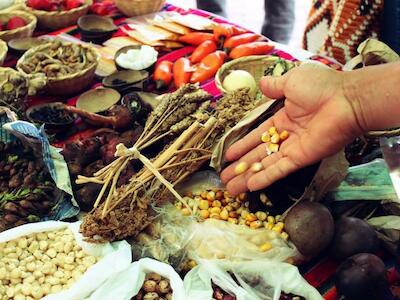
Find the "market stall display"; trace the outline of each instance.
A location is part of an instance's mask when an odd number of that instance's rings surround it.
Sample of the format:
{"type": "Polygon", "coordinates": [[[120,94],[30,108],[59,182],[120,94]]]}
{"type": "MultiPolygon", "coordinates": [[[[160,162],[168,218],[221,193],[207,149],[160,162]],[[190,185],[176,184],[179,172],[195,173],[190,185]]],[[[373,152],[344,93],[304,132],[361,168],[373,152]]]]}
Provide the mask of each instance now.
{"type": "MultiPolygon", "coordinates": [[[[0,39],[11,40],[4,48],[4,64],[11,68],[0,68],[0,103],[12,111],[0,108],[0,120],[7,132],[0,131],[0,293],[0,299],[142,299],[146,300],[187,299],[257,300],[266,299],[322,299],[321,295],[309,283],[319,287],[326,277],[319,281],[303,266],[320,255],[336,259],[335,266],[343,262],[336,274],[337,291],[347,299],[360,292],[359,287],[369,287],[381,295],[388,292],[388,278],[379,256],[379,240],[397,242],[395,231],[378,230],[381,218],[390,214],[378,200],[373,207],[337,209],[335,197],[346,200],[348,188],[362,176],[351,169],[347,178],[348,164],[342,152],[297,172],[262,191],[230,196],[217,175],[227,164],[223,155],[229,146],[276,113],[282,107],[284,99],[270,100],[262,95],[258,83],[263,75],[279,76],[303,63],[268,39],[217,17],[193,10],[186,11],[167,5],[160,11],[163,1],[120,0],[115,3],[127,16],[142,14],[144,10],[153,14],[128,18],[118,15],[104,16],[116,10],[112,1],[50,0],[28,0],[21,14],[9,10],[0,12],[0,39]],[[370,276],[360,276],[360,265],[369,267],[370,276]],[[73,223],[46,221],[78,218],[82,221],[73,223]],[[62,29],[44,36],[39,30],[62,29]],[[41,27],[30,37],[36,24],[36,16],[41,27]],[[14,111],[20,120],[9,118],[14,111]],[[89,10],[98,15],[86,15],[89,10]]],[[[279,152],[282,144],[293,136],[290,129],[271,126],[258,136],[268,155],[279,152]]],[[[261,163],[247,164],[237,163],[234,171],[237,175],[264,170],[261,163]]],[[[312,58],[335,68],[341,68],[325,58],[312,58]]],[[[358,146],[346,151],[348,159],[358,146]]],[[[336,270],[331,266],[329,276],[336,270]]]]}

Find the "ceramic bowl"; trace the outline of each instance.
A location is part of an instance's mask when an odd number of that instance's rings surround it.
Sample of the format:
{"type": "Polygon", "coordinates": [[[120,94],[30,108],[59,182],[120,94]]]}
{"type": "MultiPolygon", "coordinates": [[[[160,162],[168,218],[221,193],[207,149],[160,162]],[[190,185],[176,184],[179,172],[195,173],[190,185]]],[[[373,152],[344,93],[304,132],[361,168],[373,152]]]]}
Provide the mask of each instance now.
{"type": "Polygon", "coordinates": [[[117,27],[114,23],[112,19],[108,17],[93,15],[86,15],[79,18],[77,24],[83,41],[96,43],[100,44],[112,37],[113,33],[117,31],[117,27]]]}
{"type": "Polygon", "coordinates": [[[98,88],[96,89],[90,90],[82,94],[77,100],[76,107],[93,113],[99,113],[105,111],[111,107],[119,102],[121,98],[121,96],[119,92],[113,89],[107,88],[98,88]]]}

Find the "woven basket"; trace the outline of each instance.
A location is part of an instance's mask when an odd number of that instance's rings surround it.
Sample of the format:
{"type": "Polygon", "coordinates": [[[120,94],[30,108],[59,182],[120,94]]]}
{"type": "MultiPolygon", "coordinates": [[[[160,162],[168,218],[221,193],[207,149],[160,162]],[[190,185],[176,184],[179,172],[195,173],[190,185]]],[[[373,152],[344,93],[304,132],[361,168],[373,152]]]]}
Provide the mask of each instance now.
{"type": "Polygon", "coordinates": [[[72,9],[67,11],[51,11],[37,10],[33,9],[26,5],[24,9],[37,17],[38,21],[38,25],[43,28],[54,30],[71,26],[76,24],[78,19],[82,16],[87,14],[93,2],[92,0],[85,0],[83,5],[77,8],[72,9]]]}
{"type": "MultiPolygon", "coordinates": [[[[267,68],[276,63],[281,59],[276,56],[266,55],[268,56],[263,55],[261,56],[249,56],[236,59],[224,64],[218,71],[215,77],[215,82],[218,89],[224,94],[228,92],[223,86],[223,82],[225,78],[231,71],[236,70],[243,70],[249,72],[254,78],[257,84],[263,76],[267,68]]],[[[258,87],[256,98],[258,99],[263,95],[258,87]]]]}
{"type": "MultiPolygon", "coordinates": [[[[98,65],[99,58],[98,54],[92,47],[84,45],[79,46],[88,50],[86,51],[91,51],[96,58],[96,62],[89,67],[76,73],[66,75],[61,77],[56,78],[46,77],[47,82],[43,90],[47,94],[53,95],[62,96],[72,95],[80,92],[86,89],[93,81],[95,75],[95,71],[98,65]]],[[[21,63],[29,57],[38,51],[45,49],[51,46],[51,43],[47,43],[33,48],[24,53],[24,55],[18,60],[17,65],[17,70],[24,75],[29,76],[20,66],[21,63]]]]}
{"type": "Polygon", "coordinates": [[[15,10],[11,11],[0,12],[0,22],[3,23],[7,21],[10,17],[14,16],[18,16],[22,18],[27,21],[27,25],[22,27],[11,30],[0,31],[0,39],[4,41],[8,41],[15,38],[21,38],[28,37],[32,36],[33,32],[36,28],[37,20],[35,16],[29,13],[22,11],[15,10]]]}
{"type": "Polygon", "coordinates": [[[4,62],[7,55],[8,50],[7,43],[1,40],[0,41],[0,66],[2,66],[4,62]]]}
{"type": "Polygon", "coordinates": [[[129,17],[144,15],[156,12],[160,10],[163,6],[165,2],[165,0],[115,0],[115,3],[118,9],[125,15],[129,17]]]}

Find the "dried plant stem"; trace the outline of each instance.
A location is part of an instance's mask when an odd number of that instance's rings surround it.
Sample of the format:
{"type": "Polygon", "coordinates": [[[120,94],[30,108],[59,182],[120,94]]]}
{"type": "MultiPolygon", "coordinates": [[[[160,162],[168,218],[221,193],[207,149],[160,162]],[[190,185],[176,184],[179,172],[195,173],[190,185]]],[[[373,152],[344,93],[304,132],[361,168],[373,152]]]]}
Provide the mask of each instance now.
{"type": "Polygon", "coordinates": [[[209,160],[211,157],[211,155],[207,155],[196,158],[187,160],[179,162],[180,163],[170,164],[165,166],[157,170],[162,171],[173,168],[187,164],[192,163],[198,161],[205,160],[209,160]]]}

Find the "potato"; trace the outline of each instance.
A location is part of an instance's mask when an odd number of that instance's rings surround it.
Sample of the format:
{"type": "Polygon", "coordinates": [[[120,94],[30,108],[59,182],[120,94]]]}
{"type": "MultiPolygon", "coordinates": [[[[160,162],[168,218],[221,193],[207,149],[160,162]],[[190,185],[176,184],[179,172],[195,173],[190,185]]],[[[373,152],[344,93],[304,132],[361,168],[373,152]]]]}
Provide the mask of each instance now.
{"type": "Polygon", "coordinates": [[[359,253],[375,253],[377,250],[379,245],[379,241],[375,230],[366,222],[360,219],[352,217],[342,217],[335,223],[335,232],[331,251],[333,256],[341,260],[359,253]]]}
{"type": "Polygon", "coordinates": [[[299,203],[291,209],[285,219],[285,230],[289,235],[290,239],[295,245],[301,254],[305,256],[315,256],[327,247],[333,238],[334,230],[334,222],[331,214],[327,208],[320,203],[304,201],[299,203]]]}
{"type": "Polygon", "coordinates": [[[367,300],[394,299],[390,292],[389,285],[386,274],[385,266],[380,258],[372,254],[363,253],[352,256],[344,261],[337,270],[335,277],[335,282],[338,294],[344,296],[344,299],[359,300],[367,300]]]}

